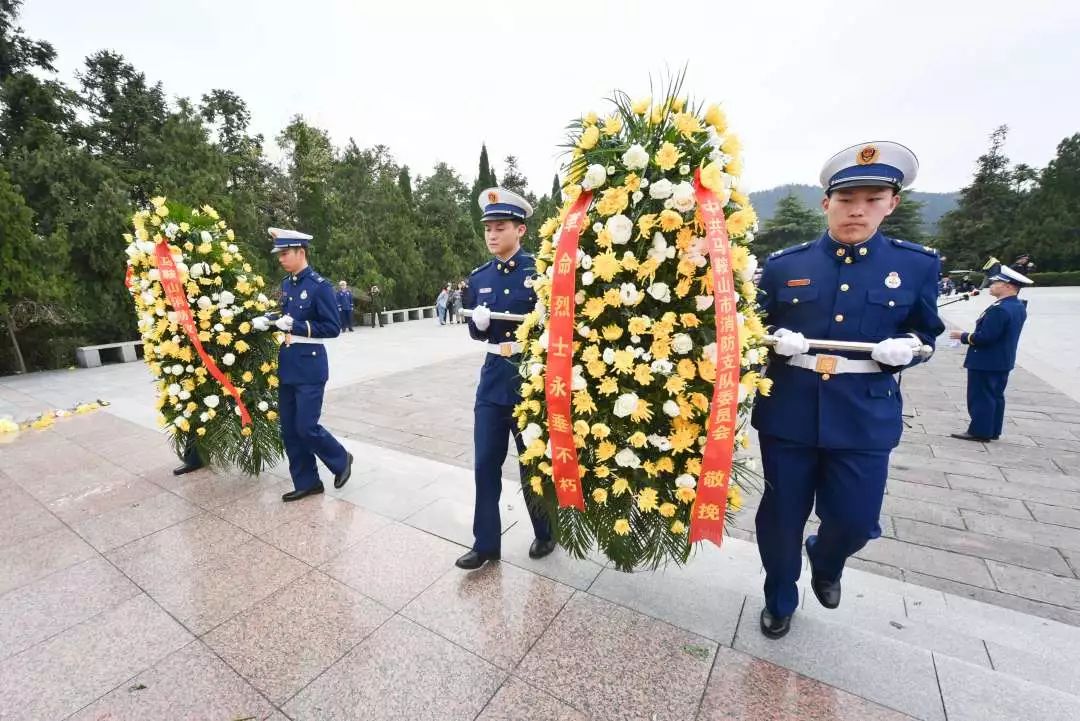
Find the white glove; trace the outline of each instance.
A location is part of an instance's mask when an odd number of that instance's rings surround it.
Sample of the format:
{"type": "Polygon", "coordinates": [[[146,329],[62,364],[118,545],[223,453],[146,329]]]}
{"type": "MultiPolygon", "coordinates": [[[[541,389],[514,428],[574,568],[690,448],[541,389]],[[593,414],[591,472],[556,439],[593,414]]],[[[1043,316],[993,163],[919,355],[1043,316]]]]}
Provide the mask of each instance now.
{"type": "Polygon", "coordinates": [[[809,343],[801,333],[795,332],[785,328],[779,328],[772,334],[778,339],[773,346],[773,351],[780,355],[789,356],[808,352],[810,348],[809,343]]]}
{"type": "Polygon", "coordinates": [[[483,305],[475,307],[472,311],[471,318],[476,328],[480,331],[484,331],[489,328],[491,320],[491,312],[489,308],[483,305]]]}
{"type": "Polygon", "coordinates": [[[888,338],[877,343],[871,353],[871,358],[882,364],[892,366],[907,366],[914,358],[914,348],[909,338],[888,338]]]}
{"type": "Polygon", "coordinates": [[[267,331],[270,327],[270,320],[265,316],[260,316],[252,319],[252,325],[255,330],[260,331],[267,331]]]}
{"type": "Polygon", "coordinates": [[[286,332],[291,332],[293,326],[294,320],[291,316],[285,315],[275,321],[274,324],[279,330],[286,332]]]}

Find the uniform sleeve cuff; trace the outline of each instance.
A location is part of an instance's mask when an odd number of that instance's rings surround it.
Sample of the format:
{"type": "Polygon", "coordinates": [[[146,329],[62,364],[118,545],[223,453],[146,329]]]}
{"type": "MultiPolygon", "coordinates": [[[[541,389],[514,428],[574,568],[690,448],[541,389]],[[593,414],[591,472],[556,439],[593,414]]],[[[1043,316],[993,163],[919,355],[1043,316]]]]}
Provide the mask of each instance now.
{"type": "Polygon", "coordinates": [[[960,340],[962,344],[972,345],[970,338],[970,334],[966,332],[962,333],[960,340]]]}

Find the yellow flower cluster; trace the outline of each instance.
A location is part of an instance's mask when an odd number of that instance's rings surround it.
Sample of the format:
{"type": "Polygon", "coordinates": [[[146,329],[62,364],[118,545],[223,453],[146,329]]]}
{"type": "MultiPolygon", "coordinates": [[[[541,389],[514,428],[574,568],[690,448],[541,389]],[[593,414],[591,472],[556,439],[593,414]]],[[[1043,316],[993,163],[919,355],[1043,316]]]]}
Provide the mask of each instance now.
{"type": "MultiPolygon", "coordinates": [[[[649,98],[633,101],[619,94],[612,112],[602,119],[595,112],[584,115],[571,138],[572,157],[565,176],[563,208],[541,225],[535,290],[545,310],[532,312],[517,332],[528,353],[523,362],[522,402],[514,410],[527,447],[520,460],[532,469],[529,487],[544,503],[555,504],[544,394],[555,236],[586,182],[593,195],[580,237],[573,360],[573,428],[580,466],[586,523],[599,547],[621,567],[660,562],[657,548],[640,550],[631,539],[655,536],[654,527],[685,542],[706,438],[717,370],[718,343],[713,282],[703,222],[694,189],[695,171],[721,202],[731,243],[730,261],[735,289],[736,327],[727,334],[739,347],[738,420],[729,441],[739,450],[748,444],[746,425],[755,394],[769,392],[769,381],[760,376],[765,330],[756,310],[755,259],[751,249],[757,218],[739,184],[741,146],[718,105],[696,113],[688,99],[670,96],[656,102],[649,98]]],[[[729,487],[729,512],[738,510],[750,471],[748,462],[737,458],[729,487]]]]}

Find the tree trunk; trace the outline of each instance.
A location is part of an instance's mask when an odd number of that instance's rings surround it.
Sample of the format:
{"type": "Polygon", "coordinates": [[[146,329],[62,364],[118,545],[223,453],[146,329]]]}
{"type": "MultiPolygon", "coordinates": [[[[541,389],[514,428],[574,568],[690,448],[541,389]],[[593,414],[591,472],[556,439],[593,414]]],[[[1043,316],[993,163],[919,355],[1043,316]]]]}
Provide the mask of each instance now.
{"type": "Polygon", "coordinates": [[[7,326],[10,338],[15,355],[18,368],[18,373],[23,374],[28,373],[15,332],[14,325],[14,320],[9,312],[7,319],[7,326]]]}

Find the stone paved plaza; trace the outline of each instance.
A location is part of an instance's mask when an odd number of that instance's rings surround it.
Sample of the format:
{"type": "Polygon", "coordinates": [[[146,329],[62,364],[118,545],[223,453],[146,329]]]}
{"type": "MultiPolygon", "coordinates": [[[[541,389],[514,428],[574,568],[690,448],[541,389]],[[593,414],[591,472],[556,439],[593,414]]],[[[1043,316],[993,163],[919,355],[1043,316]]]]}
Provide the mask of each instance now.
{"type": "MultiPolygon", "coordinates": [[[[757,630],[762,578],[752,534],[753,498],[722,548],[704,547],[686,568],[626,574],[558,552],[538,562],[526,557],[530,534],[521,496],[509,483],[504,498],[504,561],[468,575],[452,567],[471,539],[471,403],[481,354],[462,328],[415,322],[348,334],[331,346],[332,381],[323,418],[357,457],[353,478],[344,490],[285,506],[278,496],[291,485],[281,467],[257,480],[211,470],[173,478],[175,459],[154,426],[149,378],[140,363],[0,379],[0,413],[22,417],[97,397],[111,401],[108,410],[61,421],[47,431],[22,433],[0,451],[0,719],[100,721],[286,719],[795,719],[979,721],[1080,718],[1080,402],[1075,398],[1076,356],[1047,352],[1062,324],[1080,319],[1080,291],[1035,289],[1020,353],[1033,361],[1011,376],[1005,437],[991,445],[956,441],[947,435],[966,426],[962,350],[943,345],[931,363],[906,373],[902,383],[910,426],[895,455],[881,523],[885,536],[867,546],[844,576],[844,605],[828,612],[809,595],[786,638],[768,642],[757,630]]],[[[946,308],[949,320],[968,327],[985,300],[946,308]]]]}

